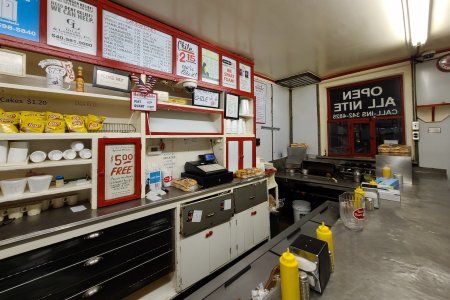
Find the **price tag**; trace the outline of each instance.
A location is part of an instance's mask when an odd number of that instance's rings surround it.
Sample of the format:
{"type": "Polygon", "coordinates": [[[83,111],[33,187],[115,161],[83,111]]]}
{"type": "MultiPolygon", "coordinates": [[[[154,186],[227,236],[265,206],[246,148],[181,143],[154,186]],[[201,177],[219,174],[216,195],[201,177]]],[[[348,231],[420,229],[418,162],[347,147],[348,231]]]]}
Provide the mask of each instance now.
{"type": "Polygon", "coordinates": [[[140,111],[144,111],[148,112],[157,110],[157,94],[152,93],[144,94],[139,92],[133,91],[131,94],[131,110],[140,111]]]}

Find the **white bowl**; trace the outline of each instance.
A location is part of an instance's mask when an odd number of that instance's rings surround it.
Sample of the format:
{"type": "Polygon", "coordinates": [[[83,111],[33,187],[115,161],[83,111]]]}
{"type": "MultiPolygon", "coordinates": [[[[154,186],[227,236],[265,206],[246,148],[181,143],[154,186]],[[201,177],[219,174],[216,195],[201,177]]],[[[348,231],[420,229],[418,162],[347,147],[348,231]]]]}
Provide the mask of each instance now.
{"type": "Polygon", "coordinates": [[[38,163],[42,162],[46,159],[47,155],[45,152],[41,151],[35,151],[31,153],[30,157],[30,161],[32,161],[34,163],[38,163]]]}
{"type": "Polygon", "coordinates": [[[76,151],[72,150],[73,149],[68,149],[63,152],[63,155],[64,159],[68,160],[72,160],[75,159],[77,154],[76,151]]]}
{"type": "Polygon", "coordinates": [[[92,156],[92,151],[90,149],[84,148],[86,149],[83,149],[78,153],[81,158],[86,159],[90,159],[92,156]]]}
{"type": "Polygon", "coordinates": [[[26,185],[27,179],[25,178],[14,178],[16,179],[11,179],[1,180],[0,183],[1,189],[4,196],[9,196],[22,194],[24,192],[26,185]]]}
{"type": "Polygon", "coordinates": [[[48,190],[50,185],[50,183],[53,177],[52,175],[39,175],[41,176],[36,176],[28,177],[28,184],[30,192],[43,192],[48,190]]]}
{"type": "Polygon", "coordinates": [[[62,159],[63,155],[61,151],[59,150],[53,150],[48,153],[48,155],[49,159],[53,161],[57,161],[62,159]]]}

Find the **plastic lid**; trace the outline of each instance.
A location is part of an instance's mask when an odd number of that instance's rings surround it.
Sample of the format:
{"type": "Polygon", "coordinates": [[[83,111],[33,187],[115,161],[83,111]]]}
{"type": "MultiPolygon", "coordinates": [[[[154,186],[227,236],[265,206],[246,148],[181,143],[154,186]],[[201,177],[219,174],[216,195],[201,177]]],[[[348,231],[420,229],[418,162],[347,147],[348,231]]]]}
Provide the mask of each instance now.
{"type": "Polygon", "coordinates": [[[322,221],[322,224],[318,226],[317,231],[318,231],[322,233],[329,233],[330,231],[329,227],[324,224],[324,221],[322,221]]]}
{"type": "Polygon", "coordinates": [[[373,180],[372,179],[369,183],[369,186],[372,187],[377,187],[377,183],[373,180]]]}
{"type": "Polygon", "coordinates": [[[295,258],[295,256],[291,253],[290,252],[288,247],[286,251],[287,252],[284,252],[280,258],[280,264],[283,264],[287,266],[296,267],[298,266],[298,262],[295,258]]]}
{"type": "Polygon", "coordinates": [[[364,192],[364,191],[359,185],[354,191],[355,194],[362,194],[363,196],[364,192]]]}
{"type": "Polygon", "coordinates": [[[64,179],[64,176],[60,175],[56,175],[55,178],[57,180],[64,179]]]}

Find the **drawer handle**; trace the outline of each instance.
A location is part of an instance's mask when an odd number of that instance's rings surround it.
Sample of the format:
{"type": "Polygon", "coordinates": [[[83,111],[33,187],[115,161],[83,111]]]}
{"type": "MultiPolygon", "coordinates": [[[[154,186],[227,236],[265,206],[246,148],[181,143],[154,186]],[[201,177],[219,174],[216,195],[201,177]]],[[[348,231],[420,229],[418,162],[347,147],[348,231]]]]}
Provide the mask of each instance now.
{"type": "Polygon", "coordinates": [[[86,236],[85,235],[85,239],[93,239],[97,238],[103,234],[103,232],[101,231],[97,231],[99,232],[95,232],[90,234],[86,236]]]}
{"type": "Polygon", "coordinates": [[[205,237],[208,238],[213,235],[213,231],[210,231],[206,233],[205,237]]]}
{"type": "Polygon", "coordinates": [[[257,214],[257,211],[253,211],[252,213],[251,211],[251,216],[253,216],[257,214]]]}
{"type": "Polygon", "coordinates": [[[214,216],[215,214],[216,213],[211,213],[207,215],[208,218],[214,216]]]}
{"type": "Polygon", "coordinates": [[[84,264],[85,267],[89,267],[95,265],[100,262],[103,258],[100,256],[97,256],[93,257],[87,260],[84,264]]]}
{"type": "Polygon", "coordinates": [[[250,199],[255,199],[255,196],[251,196],[251,197],[248,198],[250,199]]]}
{"type": "Polygon", "coordinates": [[[95,286],[90,288],[84,293],[83,293],[82,297],[85,298],[91,297],[98,293],[101,288],[101,286],[95,286]]]}

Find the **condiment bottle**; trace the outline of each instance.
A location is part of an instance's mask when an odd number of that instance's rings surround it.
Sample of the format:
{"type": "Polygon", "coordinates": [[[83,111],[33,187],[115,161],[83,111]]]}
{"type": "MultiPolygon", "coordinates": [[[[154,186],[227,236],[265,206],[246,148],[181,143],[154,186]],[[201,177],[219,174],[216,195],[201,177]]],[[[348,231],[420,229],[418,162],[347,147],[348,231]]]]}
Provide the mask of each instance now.
{"type": "Polygon", "coordinates": [[[359,185],[354,191],[354,208],[357,209],[363,207],[361,206],[363,199],[364,201],[364,191],[359,185]]]}
{"type": "Polygon", "coordinates": [[[334,264],[334,251],[332,233],[328,226],[326,226],[323,221],[322,224],[317,227],[316,231],[316,235],[317,239],[327,242],[329,251],[330,252],[332,268],[333,270],[334,264]]]}
{"type": "Polygon", "coordinates": [[[389,165],[385,165],[382,169],[382,177],[387,179],[391,178],[391,167],[390,169],[389,165]]]}
{"type": "Polygon", "coordinates": [[[84,92],[84,78],[82,73],[83,69],[81,66],[79,66],[76,78],[76,91],[79,92],[84,92]]]}
{"type": "Polygon", "coordinates": [[[58,187],[63,187],[64,185],[64,176],[60,175],[56,175],[58,176],[55,176],[55,187],[60,188],[58,187]]]}
{"type": "Polygon", "coordinates": [[[298,267],[298,263],[293,254],[287,249],[282,255],[279,260],[280,262],[280,267],[281,289],[281,300],[299,300],[300,298],[299,274],[298,267]]]}

